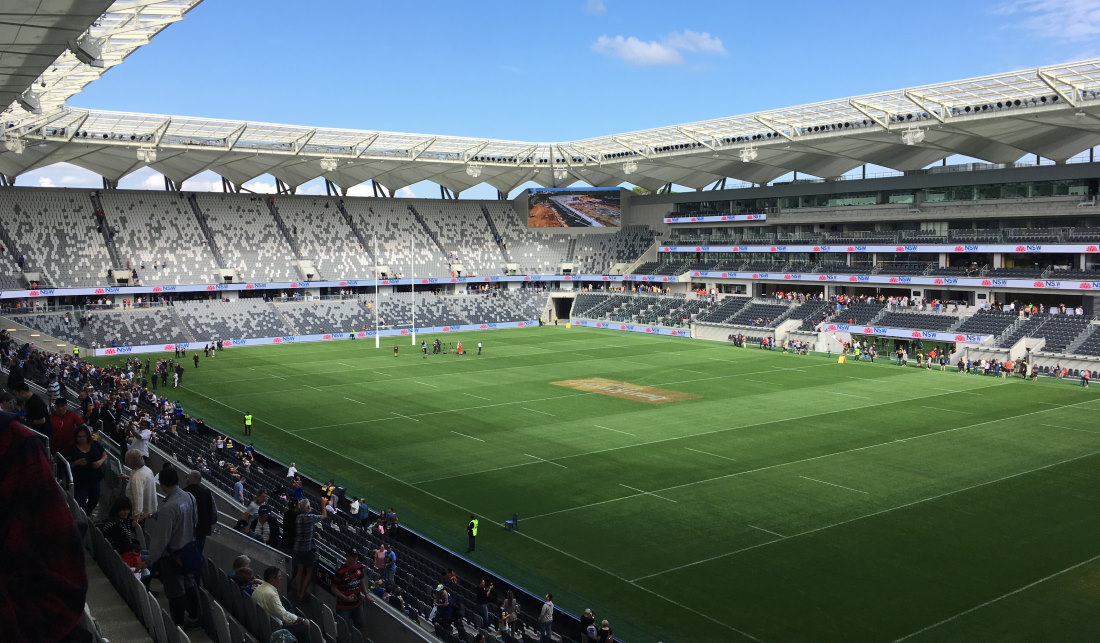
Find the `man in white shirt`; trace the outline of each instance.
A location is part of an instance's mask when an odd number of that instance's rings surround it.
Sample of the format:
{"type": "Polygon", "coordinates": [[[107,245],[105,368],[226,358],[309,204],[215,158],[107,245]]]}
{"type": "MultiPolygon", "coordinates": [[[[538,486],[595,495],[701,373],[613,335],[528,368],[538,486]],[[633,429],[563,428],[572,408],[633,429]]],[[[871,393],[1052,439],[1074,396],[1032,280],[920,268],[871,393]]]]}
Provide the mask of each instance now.
{"type": "Polygon", "coordinates": [[[282,579],[284,573],[277,567],[273,566],[265,569],[263,576],[264,582],[253,590],[252,598],[261,609],[277,621],[299,641],[309,641],[309,622],[288,611],[283,605],[279,593],[278,586],[282,579]]]}
{"type": "Polygon", "coordinates": [[[293,462],[288,469],[286,476],[288,478],[294,478],[298,473],[296,466],[293,462]]]}

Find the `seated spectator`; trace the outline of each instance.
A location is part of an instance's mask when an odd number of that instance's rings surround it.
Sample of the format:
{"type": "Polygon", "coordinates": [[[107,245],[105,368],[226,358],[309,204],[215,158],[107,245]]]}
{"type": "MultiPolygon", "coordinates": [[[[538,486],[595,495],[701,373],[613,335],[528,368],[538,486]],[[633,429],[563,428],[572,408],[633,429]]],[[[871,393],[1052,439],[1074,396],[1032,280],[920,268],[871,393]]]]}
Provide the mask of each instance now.
{"type": "Polygon", "coordinates": [[[309,640],[309,622],[288,611],[284,606],[278,588],[283,576],[282,571],[277,567],[272,566],[265,570],[263,576],[263,582],[254,588],[251,597],[262,610],[277,621],[299,641],[304,642],[309,640]]]}
{"type": "Polygon", "coordinates": [[[245,596],[252,596],[256,588],[263,583],[263,580],[256,576],[253,570],[249,567],[244,567],[236,570],[233,580],[245,596]]]}
{"type": "Polygon", "coordinates": [[[133,551],[140,551],[141,545],[136,536],[137,531],[136,524],[132,515],[132,503],[127,496],[123,495],[117,498],[110,507],[107,519],[99,526],[105,538],[115,551],[121,555],[133,551]]]}
{"type": "Polygon", "coordinates": [[[271,517],[271,508],[265,504],[258,509],[257,515],[252,521],[249,526],[249,531],[250,535],[260,541],[273,547],[277,547],[280,542],[280,525],[275,519],[271,517]]]}

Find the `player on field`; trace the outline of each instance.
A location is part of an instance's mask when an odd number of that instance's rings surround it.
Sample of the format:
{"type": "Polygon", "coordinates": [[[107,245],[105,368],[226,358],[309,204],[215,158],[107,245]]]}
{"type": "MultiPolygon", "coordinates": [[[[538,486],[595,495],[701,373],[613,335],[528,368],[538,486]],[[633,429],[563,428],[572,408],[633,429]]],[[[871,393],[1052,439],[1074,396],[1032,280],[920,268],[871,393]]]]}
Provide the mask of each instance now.
{"type": "Polygon", "coordinates": [[[395,344],[393,348],[393,353],[394,357],[398,357],[398,354],[399,348],[397,344],[395,344]]]}

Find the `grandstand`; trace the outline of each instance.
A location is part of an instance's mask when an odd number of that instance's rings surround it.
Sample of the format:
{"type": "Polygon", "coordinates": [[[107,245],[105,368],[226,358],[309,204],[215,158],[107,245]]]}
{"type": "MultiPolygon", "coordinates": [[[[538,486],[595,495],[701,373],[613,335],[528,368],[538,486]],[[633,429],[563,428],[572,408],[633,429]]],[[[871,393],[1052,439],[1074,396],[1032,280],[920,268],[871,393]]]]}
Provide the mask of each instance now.
{"type": "MultiPolygon", "coordinates": [[[[173,623],[169,602],[139,583],[95,523],[83,535],[100,583],[78,627],[102,641],[93,613],[124,605],[131,623],[115,640],[265,642],[279,626],[229,581],[224,570],[237,552],[291,572],[287,552],[241,534],[235,472],[249,495],[267,489],[275,515],[289,510],[288,464],[308,472],[302,493],[317,504],[328,476],[372,503],[369,521],[393,527],[388,537],[356,521],[347,495],[322,533],[316,585],[291,607],[311,626],[310,643],[368,640],[534,642],[542,593],[559,595],[550,642],[580,643],[578,615],[585,606],[613,616],[620,640],[899,640],[957,622],[974,629],[944,639],[1089,639],[1095,619],[1067,607],[1065,624],[1010,614],[1014,596],[1097,560],[1073,535],[1028,532],[1028,524],[1069,524],[1088,512],[1080,486],[1094,481],[1093,399],[1055,380],[1100,375],[1100,161],[1100,60],[1089,60],[576,141],[530,142],[120,112],[74,107],[72,96],[198,5],[198,0],[44,2],[14,17],[0,8],[0,39],[31,15],[33,53],[0,66],[5,115],[0,165],[0,289],[3,365],[45,398],[50,373],[109,449],[108,495],[117,495],[128,440],[119,423],[158,421],[150,462],[202,470],[225,511],[202,566],[201,623],[173,623]],[[407,599],[377,606],[362,631],[334,618],[329,582],[346,549],[370,550],[392,544],[401,563],[384,585],[407,599]],[[529,228],[525,188],[584,185],[620,189],[623,225],[616,230],[529,228]],[[952,379],[887,365],[836,362],[859,341],[883,354],[936,350],[958,368],[952,379]],[[511,632],[480,612],[475,584],[482,576],[520,595],[523,611],[511,632]],[[76,188],[32,186],[24,175],[63,160],[93,172],[103,183],[76,188]],[[484,357],[408,357],[408,346],[438,339],[487,347],[484,357]],[[256,411],[256,461],[216,445],[256,411]],[[463,557],[454,540],[468,514],[481,517],[489,545],[463,557]],[[433,609],[433,589],[451,567],[460,573],[448,590],[467,607],[452,619],[433,609]],[[154,393],[157,369],[200,368],[169,400],[154,393]],[[1051,377],[1026,397],[991,376],[1010,362],[1023,378],[1051,377]],[[691,533],[670,547],[652,526],[661,514],[691,533]],[[1004,599],[1003,629],[969,614],[1004,599]],[[221,192],[183,189],[203,171],[219,176],[221,192]],[[425,179],[440,187],[441,199],[399,197],[425,179]],[[139,170],[157,173],[138,190],[118,190],[119,181],[139,170]],[[747,335],[751,343],[798,355],[739,350],[729,340],[747,335]],[[171,413],[175,401],[211,423],[193,426],[171,413]],[[479,184],[496,189],[498,199],[457,198],[479,184]],[[888,600],[897,585],[919,598],[903,609],[888,600]],[[270,175],[271,194],[250,191],[249,182],[270,175]],[[862,566],[865,551],[884,564],[881,573],[862,566]],[[390,504],[402,511],[400,527],[386,521],[390,504]],[[87,386],[96,406],[78,406],[87,386]],[[851,591],[838,599],[834,577],[851,591]],[[961,438],[932,446],[940,433],[961,438]]],[[[58,460],[56,471],[75,521],[100,523],[105,507],[80,507],[70,466],[58,460]]]]}

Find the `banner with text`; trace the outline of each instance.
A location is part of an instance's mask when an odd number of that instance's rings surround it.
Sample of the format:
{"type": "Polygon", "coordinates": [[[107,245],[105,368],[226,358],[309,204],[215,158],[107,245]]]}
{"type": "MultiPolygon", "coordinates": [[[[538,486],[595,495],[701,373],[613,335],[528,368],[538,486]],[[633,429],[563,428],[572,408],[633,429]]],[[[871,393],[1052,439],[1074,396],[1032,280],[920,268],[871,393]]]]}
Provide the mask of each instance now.
{"type": "Polygon", "coordinates": [[[612,330],[644,333],[648,334],[690,338],[691,334],[690,329],[676,329],[652,326],[641,325],[581,319],[574,319],[570,322],[575,326],[607,329],[612,330]]]}
{"type": "Polygon", "coordinates": [[[886,253],[890,254],[923,253],[1005,253],[1009,254],[1056,253],[1100,253],[1100,245],[1092,244],[1046,244],[1034,245],[1012,244],[970,245],[951,244],[945,245],[844,245],[752,245],[730,246],[721,245],[713,246],[659,246],[658,251],[664,253],[865,253],[886,253]]]}
{"type": "Polygon", "coordinates": [[[854,334],[867,335],[957,343],[975,344],[980,345],[991,337],[988,335],[972,334],[916,330],[842,324],[828,323],[823,325],[823,330],[827,332],[844,332],[854,334]]]}
{"type": "Polygon", "coordinates": [[[758,221],[764,221],[768,218],[766,214],[761,213],[759,214],[719,215],[668,217],[664,217],[664,222],[676,224],[683,223],[704,223],[727,222],[758,221]]]}

